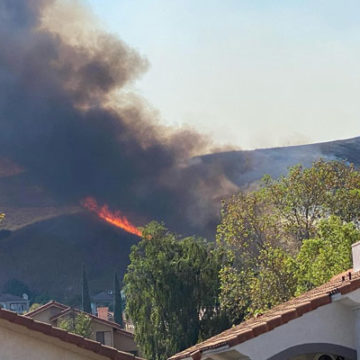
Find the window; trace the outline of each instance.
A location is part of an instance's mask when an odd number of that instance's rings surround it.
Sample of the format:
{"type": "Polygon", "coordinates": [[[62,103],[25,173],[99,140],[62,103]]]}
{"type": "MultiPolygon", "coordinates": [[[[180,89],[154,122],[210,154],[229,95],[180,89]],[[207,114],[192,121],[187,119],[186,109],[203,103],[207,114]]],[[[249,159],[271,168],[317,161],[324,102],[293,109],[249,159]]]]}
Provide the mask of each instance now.
{"type": "Polygon", "coordinates": [[[105,332],[101,331],[97,332],[96,333],[96,341],[100,342],[101,344],[105,344],[105,332]]]}

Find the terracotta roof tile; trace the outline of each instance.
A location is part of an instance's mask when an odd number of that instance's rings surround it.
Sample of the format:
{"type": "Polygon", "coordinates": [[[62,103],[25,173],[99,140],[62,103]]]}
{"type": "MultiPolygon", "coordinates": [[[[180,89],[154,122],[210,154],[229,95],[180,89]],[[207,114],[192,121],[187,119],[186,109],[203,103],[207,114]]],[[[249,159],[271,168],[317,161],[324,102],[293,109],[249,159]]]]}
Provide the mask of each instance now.
{"type": "Polygon", "coordinates": [[[195,360],[200,360],[202,352],[207,350],[221,347],[226,345],[231,347],[246,341],[252,338],[260,335],[301,316],[321,306],[331,303],[331,295],[338,293],[345,294],[360,288],[360,272],[355,273],[350,270],[334,277],[328,282],[301,295],[275,307],[263,314],[243,322],[221,333],[183,351],[170,357],[170,360],[179,360],[187,357],[191,357],[195,360]]]}
{"type": "Polygon", "coordinates": [[[37,308],[36,309],[25,314],[24,315],[28,317],[31,317],[53,306],[57,307],[62,310],[68,308],[68,306],[64,305],[53,300],[37,308]]]}
{"type": "MultiPolygon", "coordinates": [[[[134,334],[125,330],[118,324],[114,322],[100,318],[91,314],[87,313],[86,314],[86,315],[98,322],[103,323],[114,328],[119,332],[124,335],[131,338],[134,338],[134,334]]],[[[76,312],[77,313],[82,313],[82,311],[78,309],[70,307],[71,306],[66,306],[62,311],[52,317],[51,317],[50,321],[53,321],[58,319],[68,313],[72,311],[76,312]]],[[[26,316],[32,316],[32,314],[26,314],[26,316]]]]}
{"type": "MultiPolygon", "coordinates": [[[[96,353],[114,360],[144,360],[141,358],[137,357],[132,354],[117,350],[117,349],[103,345],[98,342],[83,337],[52,326],[46,323],[35,320],[28,316],[20,315],[10,311],[2,309],[0,309],[0,319],[2,319],[18,325],[23,326],[31,330],[39,332],[49,336],[57,338],[65,342],[70,343],[82,348],[96,353]]],[[[42,307],[43,310],[45,306],[50,306],[50,302],[42,307]]],[[[33,314],[34,312],[29,313],[33,314]]]]}

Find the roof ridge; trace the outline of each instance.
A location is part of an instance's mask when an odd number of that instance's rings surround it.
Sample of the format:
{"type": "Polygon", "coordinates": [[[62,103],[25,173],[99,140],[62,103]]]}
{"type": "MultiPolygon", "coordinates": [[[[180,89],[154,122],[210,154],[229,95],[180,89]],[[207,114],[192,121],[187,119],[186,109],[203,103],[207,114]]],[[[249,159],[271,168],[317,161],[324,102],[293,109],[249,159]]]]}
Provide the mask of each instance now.
{"type": "Polygon", "coordinates": [[[69,311],[73,310],[74,311],[79,313],[83,313],[87,315],[93,319],[107,324],[115,328],[116,328],[116,330],[121,332],[125,335],[132,338],[134,337],[134,334],[124,329],[118,324],[115,322],[108,320],[100,318],[99,317],[76,308],[69,306],[68,307],[64,309],[59,313],[50,318],[51,321],[55,320],[64,315],[69,311]]]}
{"type": "Polygon", "coordinates": [[[47,304],[42,305],[34,310],[32,311],[27,312],[29,313],[24,314],[24,316],[29,317],[49,308],[52,305],[62,308],[68,307],[67,306],[67,305],[62,304],[54,300],[52,300],[46,303],[47,304]]]}
{"type": "Polygon", "coordinates": [[[104,345],[99,342],[84,337],[53,326],[47,323],[32,319],[31,317],[17,314],[14,312],[0,308],[0,319],[8,321],[17,325],[24,326],[31,330],[37,331],[49,336],[57,338],[65,342],[73,344],[79,347],[112,359],[115,360],[145,360],[130,353],[118,350],[115,348],[104,345]]]}
{"type": "Polygon", "coordinates": [[[271,330],[316,309],[321,306],[331,303],[331,296],[337,293],[345,294],[360,288],[360,272],[354,272],[350,270],[340,274],[332,278],[327,282],[285,302],[277,305],[257,317],[253,317],[210,338],[170,357],[169,360],[179,360],[194,355],[194,359],[198,359],[199,355],[202,352],[209,349],[218,348],[225,345],[234,346],[271,330]]]}

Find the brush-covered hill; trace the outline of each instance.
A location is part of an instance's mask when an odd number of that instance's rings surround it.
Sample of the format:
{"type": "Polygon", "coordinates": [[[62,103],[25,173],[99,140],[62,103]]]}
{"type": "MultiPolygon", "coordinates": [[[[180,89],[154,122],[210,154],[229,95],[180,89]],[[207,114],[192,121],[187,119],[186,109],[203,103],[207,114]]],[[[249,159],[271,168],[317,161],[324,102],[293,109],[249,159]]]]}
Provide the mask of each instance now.
{"type": "Polygon", "coordinates": [[[0,287],[10,279],[16,279],[25,283],[32,290],[63,301],[70,301],[73,296],[81,293],[80,281],[82,264],[86,264],[90,286],[93,293],[106,289],[111,289],[113,285],[113,277],[116,270],[121,279],[129,261],[128,257],[131,246],[137,242],[139,238],[107,224],[88,214],[80,214],[65,215],[46,220],[29,225],[0,237],[0,287]]]}
{"type": "MultiPolygon", "coordinates": [[[[138,238],[110,225],[83,211],[79,208],[62,208],[32,182],[26,173],[0,176],[0,210],[7,212],[7,220],[0,225],[0,291],[3,284],[10,279],[17,279],[27,284],[32,290],[66,302],[80,292],[80,274],[82,262],[87,265],[89,282],[93,293],[112,287],[113,275],[116,269],[121,279],[129,262],[128,257],[131,245],[137,242],[138,238]]],[[[211,154],[193,159],[204,167],[212,167],[223,173],[225,179],[240,187],[248,187],[262,178],[265,173],[276,177],[286,174],[288,167],[300,163],[309,167],[312,162],[320,158],[329,160],[340,159],[360,165],[360,137],[351,139],[308,145],[246,151],[235,151],[211,154]]],[[[215,222],[211,229],[204,229],[204,233],[215,234],[215,222]]]]}
{"type": "Polygon", "coordinates": [[[201,157],[201,161],[209,166],[217,166],[222,169],[227,179],[239,186],[247,186],[261,179],[265,174],[269,174],[275,178],[286,174],[289,167],[298,164],[302,164],[305,166],[311,166],[312,162],[321,158],[325,160],[343,160],[358,166],[360,165],[360,136],[355,138],[328,142],[305,145],[282,147],[244,151],[232,151],[206,155],[201,157]]]}

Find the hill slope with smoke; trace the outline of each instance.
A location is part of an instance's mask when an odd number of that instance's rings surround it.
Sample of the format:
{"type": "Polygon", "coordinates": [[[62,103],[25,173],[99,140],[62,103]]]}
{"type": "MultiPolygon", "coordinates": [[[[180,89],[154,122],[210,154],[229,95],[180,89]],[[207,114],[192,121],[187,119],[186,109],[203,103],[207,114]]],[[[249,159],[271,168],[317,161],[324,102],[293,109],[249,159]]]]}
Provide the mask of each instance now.
{"type": "Polygon", "coordinates": [[[298,164],[302,164],[305,166],[311,166],[312,162],[320,159],[329,160],[341,160],[360,166],[360,137],[354,137],[356,138],[314,144],[264,149],[260,149],[249,151],[235,151],[212,154],[201,157],[202,162],[208,166],[213,167],[217,166],[224,170],[224,176],[230,181],[240,187],[245,187],[259,180],[266,174],[276,178],[287,173],[288,167],[298,164]]]}
{"type": "MultiPolygon", "coordinates": [[[[111,288],[112,274],[116,269],[121,276],[126,270],[130,246],[138,241],[137,237],[124,232],[78,209],[79,213],[59,216],[55,212],[52,218],[35,223],[10,232],[0,231],[0,288],[7,280],[14,278],[23,281],[33,290],[39,293],[44,293],[66,302],[80,291],[79,276],[81,262],[86,263],[89,270],[89,279],[93,291],[111,288]]],[[[318,144],[249,151],[241,151],[212,154],[195,159],[195,162],[202,162],[202,166],[218,167],[224,169],[224,176],[239,186],[250,187],[265,174],[270,174],[275,177],[286,173],[288,167],[300,163],[307,165],[320,158],[331,160],[337,159],[351,162],[358,166],[360,165],[360,138],[318,144]]],[[[30,206],[33,216],[40,216],[44,210],[49,208],[50,200],[44,194],[40,196],[29,180],[21,174],[0,179],[0,194],[7,195],[2,197],[20,214],[30,206]],[[21,198],[17,199],[15,194],[26,194],[27,203],[21,198]]],[[[215,233],[215,226],[202,232],[208,231],[213,237],[215,233]]],[[[6,222],[0,228],[6,228],[6,222]]]]}
{"type": "Polygon", "coordinates": [[[12,277],[27,282],[34,290],[45,291],[54,296],[67,297],[76,292],[75,278],[81,261],[95,266],[89,272],[89,278],[98,289],[108,287],[114,270],[125,271],[130,244],[137,240],[85,213],[80,204],[84,198],[93,197],[100,204],[108,204],[110,209],[119,210],[138,226],[154,219],[164,221],[172,229],[184,234],[194,233],[213,236],[218,219],[220,199],[236,191],[238,187],[251,185],[266,173],[276,176],[285,173],[287,166],[301,162],[307,165],[317,158],[339,158],[358,163],[359,139],[333,143],[276,149],[219,153],[203,156],[214,147],[205,137],[188,129],[174,130],[161,126],[151,106],[131,91],[133,83],[148,67],[147,60],[120,40],[96,27],[95,22],[76,1],[36,0],[0,0],[0,210],[7,212],[7,219],[0,227],[13,231],[0,233],[0,284],[12,277]],[[64,258],[70,260],[62,263],[56,260],[64,258]]]}
{"type": "Polygon", "coordinates": [[[0,157],[12,162],[27,173],[34,183],[60,206],[77,206],[84,197],[91,196],[130,215],[134,221],[140,223],[156,218],[161,218],[176,228],[190,228],[194,231],[214,222],[216,211],[213,200],[231,191],[232,185],[224,180],[217,169],[188,161],[195,154],[204,153],[210,146],[204,137],[190,130],[174,131],[159,125],[149,105],[130,92],[132,83],[147,68],[147,61],[120,40],[96,28],[88,18],[85,10],[75,6],[77,2],[46,0],[0,0],[0,129],[0,157]]]}
{"type": "Polygon", "coordinates": [[[86,264],[91,290],[96,293],[103,290],[112,288],[114,272],[117,271],[121,279],[129,261],[128,255],[131,245],[135,244],[138,238],[121,230],[108,225],[88,214],[75,214],[73,215],[64,215],[29,225],[10,233],[0,234],[0,288],[9,280],[14,279],[19,280],[26,284],[33,292],[68,302],[75,296],[81,293],[80,279],[81,275],[81,265],[86,264]]]}

